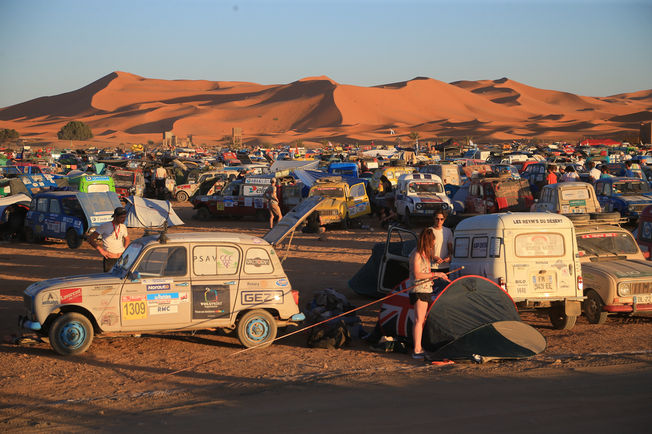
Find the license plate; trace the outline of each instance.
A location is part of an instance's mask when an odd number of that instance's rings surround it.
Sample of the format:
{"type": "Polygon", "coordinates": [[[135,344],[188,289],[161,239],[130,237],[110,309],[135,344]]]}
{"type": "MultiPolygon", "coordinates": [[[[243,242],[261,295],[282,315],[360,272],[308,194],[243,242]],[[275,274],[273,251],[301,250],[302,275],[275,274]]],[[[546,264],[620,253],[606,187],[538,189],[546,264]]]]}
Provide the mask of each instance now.
{"type": "Polygon", "coordinates": [[[551,274],[536,274],[531,276],[531,279],[534,290],[540,292],[551,292],[556,291],[556,282],[555,275],[551,274]]]}
{"type": "Polygon", "coordinates": [[[652,304],[652,294],[648,294],[650,295],[640,295],[634,296],[634,303],[637,304],[652,304]]]}
{"type": "Polygon", "coordinates": [[[586,206],[586,200],[570,200],[569,202],[569,206],[573,207],[576,206],[586,206]]]}

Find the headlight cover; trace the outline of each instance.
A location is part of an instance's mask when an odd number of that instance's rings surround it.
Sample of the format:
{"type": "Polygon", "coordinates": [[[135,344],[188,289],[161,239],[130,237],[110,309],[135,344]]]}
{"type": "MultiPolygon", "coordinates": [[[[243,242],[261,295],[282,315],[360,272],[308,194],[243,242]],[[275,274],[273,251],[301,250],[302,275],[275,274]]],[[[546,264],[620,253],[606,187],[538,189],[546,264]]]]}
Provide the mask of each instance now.
{"type": "Polygon", "coordinates": [[[618,292],[620,296],[627,296],[631,294],[631,292],[630,285],[627,283],[620,283],[618,286],[618,292]]]}

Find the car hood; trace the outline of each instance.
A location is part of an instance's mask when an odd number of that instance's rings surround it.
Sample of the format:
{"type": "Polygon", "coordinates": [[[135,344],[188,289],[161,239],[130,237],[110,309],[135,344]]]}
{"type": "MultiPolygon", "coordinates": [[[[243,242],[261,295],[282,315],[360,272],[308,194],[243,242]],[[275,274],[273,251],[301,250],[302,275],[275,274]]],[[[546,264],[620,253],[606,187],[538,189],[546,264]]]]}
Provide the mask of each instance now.
{"type": "Polygon", "coordinates": [[[582,269],[588,271],[594,270],[597,271],[602,271],[614,275],[618,278],[652,278],[652,264],[650,261],[642,260],[606,260],[599,262],[589,262],[581,264],[582,269]]]}
{"type": "Polygon", "coordinates": [[[33,297],[40,292],[46,289],[53,289],[73,287],[83,287],[93,285],[102,285],[119,284],[124,280],[119,274],[107,273],[98,273],[96,274],[91,274],[67,277],[54,278],[37,282],[31,285],[25,290],[25,294],[33,297]]]}
{"type": "Polygon", "coordinates": [[[652,197],[644,195],[633,195],[629,196],[615,196],[619,199],[629,204],[644,203],[652,203],[652,197]]]}

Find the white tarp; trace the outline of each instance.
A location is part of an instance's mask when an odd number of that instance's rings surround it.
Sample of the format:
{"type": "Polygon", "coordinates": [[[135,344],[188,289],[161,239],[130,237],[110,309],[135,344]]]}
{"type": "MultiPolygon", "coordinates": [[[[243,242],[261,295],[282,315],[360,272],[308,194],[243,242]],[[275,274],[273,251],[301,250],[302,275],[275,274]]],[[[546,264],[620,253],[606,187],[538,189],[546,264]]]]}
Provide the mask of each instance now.
{"type": "Polygon", "coordinates": [[[183,225],[184,223],[177,215],[173,209],[169,201],[162,200],[148,199],[136,196],[125,197],[127,214],[125,225],[130,228],[159,227],[167,220],[167,226],[183,225]]]}
{"type": "Polygon", "coordinates": [[[319,160],[277,160],[272,164],[270,168],[271,172],[275,172],[283,170],[302,169],[317,169],[319,164],[319,160]]]}

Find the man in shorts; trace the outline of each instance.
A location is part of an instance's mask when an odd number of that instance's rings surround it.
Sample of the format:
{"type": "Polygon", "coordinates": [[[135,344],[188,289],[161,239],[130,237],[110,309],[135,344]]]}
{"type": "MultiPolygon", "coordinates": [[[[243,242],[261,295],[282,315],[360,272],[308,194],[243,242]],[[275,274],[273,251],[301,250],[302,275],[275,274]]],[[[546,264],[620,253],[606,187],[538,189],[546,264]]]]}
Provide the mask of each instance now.
{"type": "Polygon", "coordinates": [[[270,182],[270,186],[265,190],[264,196],[267,200],[268,209],[270,214],[270,229],[272,229],[274,225],[274,217],[277,216],[277,222],[281,220],[282,216],[276,191],[276,178],[272,178],[270,182]]]}
{"type": "Polygon", "coordinates": [[[103,266],[104,272],[110,271],[117,262],[123,252],[129,244],[130,240],[125,222],[127,213],[124,207],[118,207],[114,209],[113,220],[98,227],[91,235],[88,240],[91,245],[98,250],[103,257],[103,266]]]}

